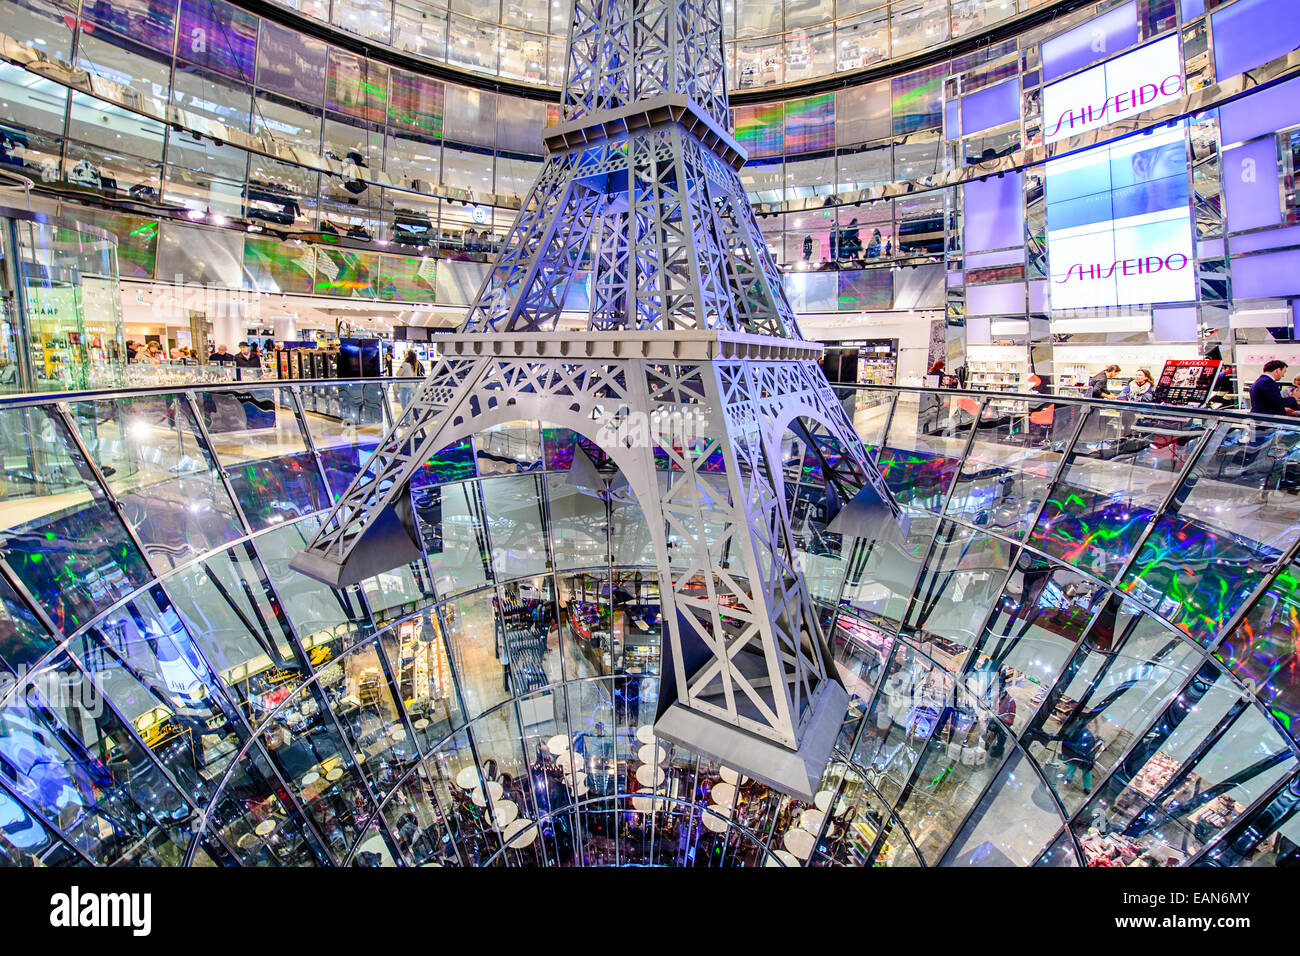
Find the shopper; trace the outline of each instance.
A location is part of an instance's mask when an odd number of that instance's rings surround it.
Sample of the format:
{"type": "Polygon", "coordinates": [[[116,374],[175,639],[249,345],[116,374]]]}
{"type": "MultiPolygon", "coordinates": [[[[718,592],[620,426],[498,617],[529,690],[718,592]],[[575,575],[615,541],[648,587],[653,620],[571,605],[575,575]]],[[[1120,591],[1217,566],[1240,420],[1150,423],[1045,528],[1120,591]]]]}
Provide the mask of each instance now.
{"type": "Polygon", "coordinates": [[[1119,400],[1138,402],[1149,402],[1153,401],[1155,393],[1154,381],[1149,370],[1141,367],[1135,374],[1133,379],[1122,388],[1118,396],[1119,400]]]}
{"type": "Polygon", "coordinates": [[[129,339],[126,343],[127,354],[129,363],[135,361],[138,352],[138,348],[135,342],[129,339]]]}
{"type": "Polygon", "coordinates": [[[1295,397],[1283,397],[1278,383],[1282,378],[1287,368],[1287,362],[1274,359],[1265,364],[1262,373],[1252,385],[1250,389],[1250,409],[1252,413],[1285,416],[1300,417],[1300,405],[1295,397]]]}
{"type": "Polygon", "coordinates": [[[144,350],[137,351],[137,355],[134,361],[137,364],[144,364],[161,365],[161,352],[160,348],[156,342],[149,342],[144,350]]]}
{"type": "Polygon", "coordinates": [[[261,369],[261,364],[260,359],[256,355],[252,353],[249,343],[245,341],[238,342],[239,353],[234,358],[234,363],[237,369],[261,369]]]}
{"type": "Polygon", "coordinates": [[[210,363],[215,364],[223,365],[235,363],[235,356],[229,353],[226,345],[223,344],[216,347],[216,351],[210,357],[210,363]]]}
{"type": "Polygon", "coordinates": [[[425,371],[414,350],[408,350],[406,354],[403,362],[396,373],[397,377],[424,377],[425,371]]]}
{"type": "Polygon", "coordinates": [[[1060,753],[1067,765],[1065,783],[1069,786],[1077,771],[1082,771],[1082,782],[1085,795],[1092,790],[1092,773],[1099,744],[1089,721],[1080,718],[1062,734],[1060,753]]]}
{"type": "Polygon", "coordinates": [[[1088,397],[1096,399],[1105,398],[1109,380],[1117,376],[1121,370],[1119,366],[1113,364],[1107,366],[1103,371],[1099,372],[1090,378],[1088,384],[1088,397]]]}

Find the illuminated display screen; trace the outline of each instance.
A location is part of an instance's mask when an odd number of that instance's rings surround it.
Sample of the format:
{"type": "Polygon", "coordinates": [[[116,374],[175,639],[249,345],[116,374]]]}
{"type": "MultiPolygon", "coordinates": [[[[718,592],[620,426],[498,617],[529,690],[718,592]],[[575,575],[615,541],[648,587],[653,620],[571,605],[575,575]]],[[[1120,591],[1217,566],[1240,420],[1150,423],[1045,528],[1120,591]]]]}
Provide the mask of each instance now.
{"type": "Polygon", "coordinates": [[[1043,138],[1048,143],[1106,125],[1179,98],[1182,94],[1183,80],[1177,35],[1171,36],[1046,87],[1043,92],[1043,138]]]}
{"type": "Polygon", "coordinates": [[[947,65],[940,65],[896,78],[892,82],[892,100],[893,132],[897,135],[941,126],[942,83],[948,71],[947,65]]]}
{"type": "Polygon", "coordinates": [[[326,81],[326,108],[356,117],[383,123],[387,110],[388,88],[388,70],[380,64],[330,48],[326,81]]]}
{"type": "Polygon", "coordinates": [[[406,127],[429,136],[441,137],[444,94],[443,84],[400,70],[393,70],[391,77],[391,93],[389,103],[389,119],[392,124],[406,127]]]}
{"type": "Polygon", "coordinates": [[[426,257],[407,257],[382,255],[379,276],[379,298],[387,300],[418,302],[430,302],[434,300],[436,260],[426,257]]]}
{"type": "Polygon", "coordinates": [[[316,256],[316,278],[313,291],[317,294],[335,296],[372,298],[374,294],[374,277],[379,267],[379,255],[374,253],[318,249],[316,256]]]}
{"type": "Polygon", "coordinates": [[[786,153],[808,152],[831,148],[834,144],[834,94],[824,94],[785,103],[785,119],[784,144],[786,153]]]}
{"type": "Polygon", "coordinates": [[[1180,126],[1047,163],[1046,179],[1047,235],[1050,272],[1049,297],[1052,309],[1081,308],[1180,301],[1195,298],[1195,276],[1184,129],[1180,126]]]}
{"type": "Polygon", "coordinates": [[[839,273],[839,295],[838,304],[840,310],[872,310],[889,309],[892,303],[892,269],[882,268],[859,271],[843,271],[839,273]]]}
{"type": "Polygon", "coordinates": [[[311,293],[313,285],[315,250],[309,245],[292,246],[275,239],[261,239],[250,236],[244,240],[243,267],[245,287],[267,292],[298,293],[311,293]]]}
{"type": "Polygon", "coordinates": [[[775,103],[736,108],[734,112],[734,127],[736,137],[751,159],[781,155],[783,151],[783,104],[775,103]]]}
{"type": "Polygon", "coordinates": [[[185,60],[231,77],[253,81],[258,25],[257,18],[220,0],[182,0],[180,8],[180,28],[178,32],[177,55],[185,60]]]}

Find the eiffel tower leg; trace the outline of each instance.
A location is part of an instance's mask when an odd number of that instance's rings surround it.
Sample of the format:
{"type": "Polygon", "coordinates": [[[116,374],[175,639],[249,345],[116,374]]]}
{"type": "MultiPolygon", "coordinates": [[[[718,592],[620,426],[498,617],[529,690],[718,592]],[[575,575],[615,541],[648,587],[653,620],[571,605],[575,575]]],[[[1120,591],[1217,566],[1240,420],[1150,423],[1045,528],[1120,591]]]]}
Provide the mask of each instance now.
{"type": "Polygon", "coordinates": [[[466,401],[485,368],[488,360],[460,358],[442,358],[330,513],[308,548],[293,557],[291,567],[331,586],[344,587],[423,556],[410,511],[409,481],[417,466],[440,448],[439,437],[451,412],[466,401]]]}
{"type": "Polygon", "coordinates": [[[661,595],[668,634],[656,734],[710,755],[778,788],[811,800],[838,730],[848,696],[835,678],[808,591],[793,563],[786,504],[771,476],[778,460],[764,431],[757,404],[749,398],[752,381],[748,362],[646,366],[657,453],[669,466],[660,504],[667,527],[667,553],[661,561],[661,595]],[[689,437],[679,425],[692,421],[703,426],[698,437],[689,437]]]}

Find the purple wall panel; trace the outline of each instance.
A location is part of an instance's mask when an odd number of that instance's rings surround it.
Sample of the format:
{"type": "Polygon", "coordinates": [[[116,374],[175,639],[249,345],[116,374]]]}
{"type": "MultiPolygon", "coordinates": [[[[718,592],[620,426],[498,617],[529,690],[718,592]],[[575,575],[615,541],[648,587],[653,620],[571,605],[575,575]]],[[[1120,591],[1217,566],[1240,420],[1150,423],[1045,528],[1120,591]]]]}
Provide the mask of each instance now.
{"type": "Polygon", "coordinates": [[[985,181],[970,182],[963,186],[964,251],[968,253],[1011,246],[1024,246],[1022,185],[1020,173],[1009,173],[1002,177],[992,177],[985,181]]]}
{"type": "Polygon", "coordinates": [[[1288,297],[1300,295],[1300,250],[1231,259],[1232,290],[1234,298],[1271,297],[1288,297]]]}
{"type": "Polygon", "coordinates": [[[1019,83],[1015,79],[991,86],[962,98],[962,136],[970,135],[1017,119],[1020,115],[1019,83]]]}
{"type": "Polygon", "coordinates": [[[1221,142],[1225,144],[1244,142],[1295,124],[1300,123],[1300,79],[1294,79],[1275,86],[1256,92],[1220,108],[1221,142]]]}
{"type": "Polygon", "coordinates": [[[1235,232],[1281,223],[1282,216],[1280,192],[1278,182],[1276,140],[1272,137],[1266,137],[1223,152],[1223,172],[1229,231],[1235,232]]]}
{"type": "Polygon", "coordinates": [[[1049,81],[1105,58],[1136,43],[1138,39],[1136,3],[1131,2],[1110,11],[1070,31],[1043,43],[1041,48],[1044,81],[1049,81]]]}
{"type": "Polygon", "coordinates": [[[1220,80],[1239,74],[1285,54],[1300,46],[1300,39],[1295,0],[1240,0],[1211,16],[1216,72],[1216,76],[1220,80]]]}

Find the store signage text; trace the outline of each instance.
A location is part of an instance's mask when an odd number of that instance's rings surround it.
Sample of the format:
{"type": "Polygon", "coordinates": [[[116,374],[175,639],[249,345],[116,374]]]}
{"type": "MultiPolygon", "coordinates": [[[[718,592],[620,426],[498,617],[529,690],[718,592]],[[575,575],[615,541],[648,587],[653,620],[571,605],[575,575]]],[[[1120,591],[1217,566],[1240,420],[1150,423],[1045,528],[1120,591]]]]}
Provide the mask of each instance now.
{"type": "Polygon", "coordinates": [[[1097,106],[1087,104],[1080,106],[1077,111],[1073,108],[1063,111],[1057,118],[1054,126],[1046,133],[1049,140],[1055,138],[1066,127],[1064,135],[1069,135],[1077,125],[1090,127],[1105,122],[1109,113],[1110,119],[1118,119],[1122,114],[1144,109],[1162,95],[1166,99],[1179,95],[1183,87],[1183,77],[1177,73],[1167,77],[1159,83],[1146,83],[1134,89],[1122,91],[1106,98],[1097,106]]]}
{"type": "Polygon", "coordinates": [[[1081,280],[1106,279],[1112,277],[1118,268],[1121,276],[1149,275],[1162,271],[1179,271],[1187,267],[1190,261],[1186,253],[1176,252],[1163,258],[1159,256],[1150,256],[1114,261],[1107,267],[1099,263],[1088,265],[1076,263],[1071,266],[1063,278],[1055,280],[1055,284],[1064,284],[1071,281],[1072,277],[1081,280]]]}

